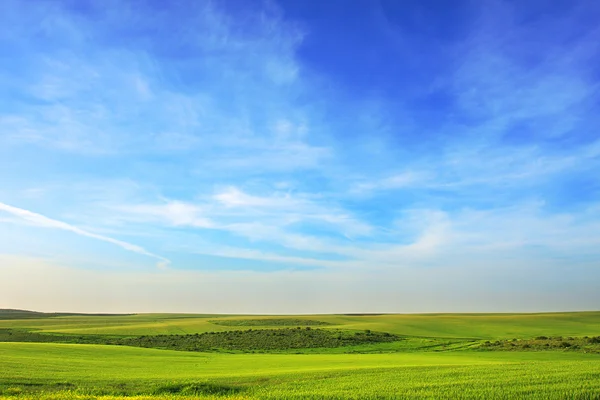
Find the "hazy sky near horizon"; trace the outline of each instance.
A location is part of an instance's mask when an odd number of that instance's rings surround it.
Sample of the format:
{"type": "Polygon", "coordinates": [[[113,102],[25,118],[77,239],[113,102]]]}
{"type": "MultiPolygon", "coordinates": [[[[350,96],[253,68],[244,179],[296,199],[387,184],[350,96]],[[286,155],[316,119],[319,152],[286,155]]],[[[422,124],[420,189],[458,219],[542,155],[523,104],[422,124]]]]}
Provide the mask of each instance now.
{"type": "Polygon", "coordinates": [[[594,0],[554,1],[287,0],[250,2],[241,1],[2,0],[0,8],[0,308],[25,308],[43,311],[277,313],[507,311],[599,310],[600,306],[600,3],[594,0]]]}

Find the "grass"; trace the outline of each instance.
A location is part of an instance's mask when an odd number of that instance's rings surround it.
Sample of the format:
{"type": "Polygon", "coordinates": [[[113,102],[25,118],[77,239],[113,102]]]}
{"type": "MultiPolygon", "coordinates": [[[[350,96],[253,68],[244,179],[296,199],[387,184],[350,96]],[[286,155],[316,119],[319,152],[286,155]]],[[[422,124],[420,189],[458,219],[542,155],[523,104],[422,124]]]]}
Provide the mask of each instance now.
{"type": "Polygon", "coordinates": [[[454,339],[403,338],[393,334],[367,331],[328,330],[308,327],[298,328],[247,330],[235,330],[223,332],[206,332],[201,334],[181,335],[147,335],[136,337],[122,337],[95,335],[79,335],[44,333],[19,329],[0,329],[0,342],[66,343],[77,344],[97,344],[142,347],[186,351],[201,351],[295,353],[369,353],[454,350],[458,348],[471,347],[482,343],[478,341],[454,339]]]}
{"type": "Polygon", "coordinates": [[[122,337],[95,335],[78,335],[43,333],[16,329],[0,329],[0,342],[68,343],[77,344],[97,344],[127,346],[186,351],[234,352],[247,353],[261,352],[278,353],[361,353],[455,351],[473,350],[492,351],[531,351],[550,350],[577,351],[587,353],[600,353],[600,336],[592,337],[551,337],[541,336],[531,339],[503,339],[499,340],[428,338],[403,337],[385,332],[361,331],[304,327],[291,328],[234,330],[222,332],[208,332],[184,335],[148,335],[129,337],[122,337]]]}
{"type": "Polygon", "coordinates": [[[217,325],[228,326],[257,327],[256,326],[264,327],[269,326],[273,327],[286,326],[318,326],[331,325],[330,323],[316,320],[292,318],[271,318],[249,319],[225,319],[209,320],[209,322],[217,325]]]}
{"type": "Polygon", "coordinates": [[[600,312],[580,313],[515,314],[363,315],[267,316],[231,316],[175,314],[41,316],[18,314],[18,319],[0,319],[0,399],[81,399],[128,400],[183,399],[374,399],[471,398],[502,399],[520,398],[543,399],[600,399],[600,312]],[[180,351],[124,346],[124,344],[144,345],[142,338],[151,346],[184,350],[218,350],[222,352],[180,351]],[[25,343],[57,340],[72,343],[25,343]],[[316,321],[324,323],[315,328],[306,327],[316,321]],[[289,329],[287,324],[304,326],[300,329],[289,329]],[[281,354],[247,353],[256,350],[281,354]]]}
{"type": "Polygon", "coordinates": [[[595,398],[600,392],[600,356],[587,354],[546,352],[529,353],[509,352],[479,353],[475,352],[337,355],[333,354],[305,355],[187,353],[164,350],[93,345],[19,343],[0,343],[0,358],[4,367],[0,370],[0,393],[6,397],[18,392],[19,399],[28,393],[40,398],[52,396],[67,399],[79,396],[160,395],[219,397],[262,398],[454,398],[458,397],[511,398],[530,395],[534,398],[595,398]]]}
{"type": "MultiPolygon", "coordinates": [[[[302,319],[317,320],[331,324],[322,328],[357,330],[370,330],[417,337],[497,339],[528,338],[544,335],[581,337],[586,336],[597,336],[600,332],[600,312],[580,312],[575,313],[503,314],[405,314],[359,315],[323,315],[301,316],[302,319]]],[[[301,319],[298,316],[228,316],[177,314],[140,314],[117,316],[69,316],[50,318],[11,320],[0,320],[0,328],[15,328],[32,329],[41,332],[80,334],[122,335],[129,336],[168,334],[192,334],[213,331],[226,331],[234,329],[246,329],[246,326],[215,325],[214,321],[227,324],[230,320],[285,319],[301,319]]]]}

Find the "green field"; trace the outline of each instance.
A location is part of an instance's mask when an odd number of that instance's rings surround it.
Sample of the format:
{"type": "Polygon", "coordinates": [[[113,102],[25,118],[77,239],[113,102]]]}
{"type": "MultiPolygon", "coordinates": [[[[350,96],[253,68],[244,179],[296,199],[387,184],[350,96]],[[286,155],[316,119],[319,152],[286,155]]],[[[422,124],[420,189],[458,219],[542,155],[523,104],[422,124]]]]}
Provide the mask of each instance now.
{"type": "Polygon", "coordinates": [[[19,336],[16,342],[0,342],[0,398],[21,399],[154,399],[161,398],[276,399],[332,398],[347,399],[427,398],[436,399],[471,398],[500,399],[522,398],[545,399],[600,399],[600,337],[600,312],[580,313],[522,314],[358,315],[262,316],[171,315],[167,314],[116,316],[38,316],[34,318],[0,319],[0,328],[19,336]],[[252,348],[235,351],[217,341],[215,351],[176,351],[163,348],[142,348],[125,345],[23,342],[23,338],[57,340],[138,340],[140,334],[146,339],[168,334],[160,340],[196,340],[204,332],[222,332],[208,335],[228,341],[241,337],[252,338],[252,348]],[[284,329],[295,334],[321,335],[330,331],[343,339],[347,336],[382,338],[379,333],[389,333],[395,342],[374,342],[337,347],[317,347],[303,350],[273,349],[256,341],[256,337],[283,334],[284,329]],[[290,328],[294,324],[302,325],[299,320],[311,320],[299,328],[290,328]]]}
{"type": "MultiPolygon", "coordinates": [[[[495,339],[500,338],[525,338],[543,335],[580,336],[600,335],[600,312],[582,312],[576,313],[502,314],[394,314],[372,315],[318,315],[302,316],[307,320],[327,322],[331,324],[323,327],[379,331],[419,337],[467,338],[495,339]]],[[[0,319],[0,328],[26,328],[43,332],[87,334],[122,335],[189,334],[211,331],[228,331],[234,329],[248,329],[243,325],[223,325],[212,322],[217,320],[222,321],[246,319],[298,319],[298,316],[223,316],[218,318],[214,315],[172,314],[140,314],[124,316],[67,316],[33,319],[0,319]]]]}

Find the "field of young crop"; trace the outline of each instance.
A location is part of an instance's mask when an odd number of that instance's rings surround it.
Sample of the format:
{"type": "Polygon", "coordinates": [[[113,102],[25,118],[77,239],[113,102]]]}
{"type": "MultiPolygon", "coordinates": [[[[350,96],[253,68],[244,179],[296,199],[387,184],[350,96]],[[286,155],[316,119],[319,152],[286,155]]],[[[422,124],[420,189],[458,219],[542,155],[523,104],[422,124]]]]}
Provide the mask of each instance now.
{"type": "Polygon", "coordinates": [[[133,400],[166,398],[263,399],[417,399],[428,398],[443,399],[466,398],[504,399],[521,398],[544,399],[600,399],[600,355],[596,350],[595,338],[600,334],[600,313],[559,313],[553,314],[322,316],[269,317],[165,315],[99,316],[70,316],[6,319],[0,319],[0,329],[18,336],[14,341],[0,341],[0,399],[128,399],[133,400]],[[329,343],[330,337],[352,338],[347,347],[313,348],[296,355],[296,350],[261,347],[262,340],[268,340],[273,335],[283,335],[277,339],[304,340],[311,337],[329,343]],[[222,332],[209,335],[218,348],[213,351],[181,351],[190,349],[141,348],[122,344],[142,339],[149,343],[185,343],[204,336],[193,332],[222,332]],[[82,332],[95,333],[89,340],[121,341],[120,345],[40,342],[40,336],[50,340],[79,340],[86,335],[82,332]],[[231,352],[231,343],[245,343],[249,340],[257,348],[231,352]],[[314,321],[294,329],[283,319],[314,321]],[[382,337],[395,338],[393,342],[378,342],[382,337]],[[370,337],[375,341],[356,344],[351,341],[366,340],[370,337]],[[217,320],[232,320],[224,325],[216,324],[217,320]],[[155,336],[166,332],[178,334],[173,336],[155,336]]]}
{"type": "MultiPolygon", "coordinates": [[[[225,316],[182,314],[145,314],[118,316],[68,316],[28,319],[4,319],[0,313],[0,328],[18,328],[33,329],[40,332],[81,334],[128,335],[190,334],[214,331],[229,331],[235,329],[249,329],[248,325],[238,322],[244,319],[251,320],[255,327],[256,319],[276,320],[279,326],[282,319],[302,319],[330,323],[321,328],[360,330],[369,330],[419,337],[468,338],[495,339],[528,338],[544,335],[561,336],[595,336],[600,334],[600,312],[581,312],[576,313],[502,314],[392,314],[370,315],[330,315],[290,316],[225,316]]],[[[264,328],[279,328],[266,322],[264,328]]]]}

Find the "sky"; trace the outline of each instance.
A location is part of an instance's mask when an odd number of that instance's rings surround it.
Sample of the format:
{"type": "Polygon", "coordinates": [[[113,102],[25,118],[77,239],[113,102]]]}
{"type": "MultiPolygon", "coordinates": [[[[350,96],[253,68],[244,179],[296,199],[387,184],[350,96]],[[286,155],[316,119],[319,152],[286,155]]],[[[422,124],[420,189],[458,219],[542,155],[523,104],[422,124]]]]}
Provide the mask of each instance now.
{"type": "Polygon", "coordinates": [[[87,312],[309,313],[376,312],[525,312],[600,309],[600,4],[594,0],[559,1],[319,0],[241,1],[3,0],[0,4],[0,308],[87,312]]]}

